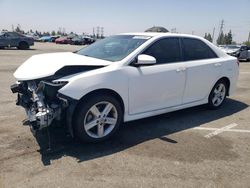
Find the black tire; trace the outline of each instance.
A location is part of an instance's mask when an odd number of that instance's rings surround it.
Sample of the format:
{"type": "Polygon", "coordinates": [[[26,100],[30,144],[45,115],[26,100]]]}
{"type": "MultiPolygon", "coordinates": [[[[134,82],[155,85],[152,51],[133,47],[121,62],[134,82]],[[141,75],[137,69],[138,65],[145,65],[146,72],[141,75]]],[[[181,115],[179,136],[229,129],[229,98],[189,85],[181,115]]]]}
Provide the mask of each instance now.
{"type": "Polygon", "coordinates": [[[214,110],[219,108],[224,104],[228,91],[229,87],[226,81],[222,79],[218,81],[214,86],[210,93],[208,100],[208,108],[214,110]],[[225,89],[226,90],[222,93],[225,93],[223,97],[221,97],[222,101],[218,102],[218,104],[214,103],[213,100],[214,99],[216,99],[213,97],[216,97],[215,90],[219,88],[218,87],[222,84],[225,89]]]}
{"type": "Polygon", "coordinates": [[[18,47],[16,48],[23,50],[29,49],[29,44],[27,42],[21,41],[23,42],[20,42],[18,47]]]}
{"type": "MultiPolygon", "coordinates": [[[[105,140],[109,138],[115,134],[119,128],[120,124],[122,123],[123,117],[123,112],[122,107],[120,103],[115,97],[111,96],[104,94],[106,95],[95,95],[81,101],[76,110],[74,117],[75,121],[74,120],[73,125],[74,133],[79,140],[83,142],[100,142],[105,140]],[[85,127],[85,121],[89,112],[89,111],[94,105],[99,103],[104,102],[104,101],[110,103],[116,108],[117,116],[117,120],[115,125],[110,133],[100,138],[95,138],[89,135],[86,130],[85,127]]],[[[99,125],[95,127],[97,130],[99,125]]],[[[90,121],[94,121],[97,119],[94,119],[90,121]]],[[[109,127],[105,127],[107,128],[106,131],[109,127]]],[[[105,133],[105,129],[104,127],[104,131],[105,133]]]]}

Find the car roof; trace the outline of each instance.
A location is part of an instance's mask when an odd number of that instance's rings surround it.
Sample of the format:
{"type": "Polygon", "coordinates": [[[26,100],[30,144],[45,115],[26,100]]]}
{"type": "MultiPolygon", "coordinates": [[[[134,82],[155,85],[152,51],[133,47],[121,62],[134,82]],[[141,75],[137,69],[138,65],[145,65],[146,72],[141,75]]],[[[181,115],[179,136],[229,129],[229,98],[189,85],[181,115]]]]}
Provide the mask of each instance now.
{"type": "Polygon", "coordinates": [[[141,32],[137,33],[122,33],[118,35],[133,35],[142,36],[157,37],[171,36],[174,37],[174,36],[179,37],[183,37],[198,38],[203,38],[198,36],[187,34],[183,34],[173,33],[165,32],[167,33],[155,32],[141,32]]]}

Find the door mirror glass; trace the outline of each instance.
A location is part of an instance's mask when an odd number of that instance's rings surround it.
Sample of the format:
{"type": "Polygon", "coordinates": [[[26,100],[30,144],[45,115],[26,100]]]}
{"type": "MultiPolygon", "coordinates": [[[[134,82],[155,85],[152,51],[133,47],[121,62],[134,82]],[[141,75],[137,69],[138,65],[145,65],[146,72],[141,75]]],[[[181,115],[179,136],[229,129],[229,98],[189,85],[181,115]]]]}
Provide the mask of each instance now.
{"type": "Polygon", "coordinates": [[[152,56],[147,55],[143,54],[139,55],[137,59],[137,63],[134,64],[136,65],[152,65],[156,64],[156,59],[152,56]]]}

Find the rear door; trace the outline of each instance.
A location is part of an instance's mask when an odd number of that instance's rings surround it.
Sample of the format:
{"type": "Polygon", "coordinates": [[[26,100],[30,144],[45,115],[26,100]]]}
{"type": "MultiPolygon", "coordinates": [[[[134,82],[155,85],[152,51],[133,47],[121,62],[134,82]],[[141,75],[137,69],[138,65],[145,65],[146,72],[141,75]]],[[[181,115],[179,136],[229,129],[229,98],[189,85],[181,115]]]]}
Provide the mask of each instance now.
{"type": "Polygon", "coordinates": [[[178,38],[165,38],[159,40],[153,44],[141,54],[149,55],[155,57],[157,61],[155,65],[135,67],[131,67],[129,79],[129,114],[135,114],[152,111],[169,107],[180,105],[182,104],[182,99],[185,86],[185,71],[182,71],[183,66],[181,53],[180,46],[180,42],[178,38]]]}
{"type": "Polygon", "coordinates": [[[198,101],[203,100],[209,94],[211,89],[221,73],[222,69],[222,65],[220,61],[221,61],[209,46],[202,41],[198,39],[192,38],[182,38],[182,44],[183,54],[185,63],[186,73],[186,87],[184,92],[183,101],[184,104],[198,101]]]}

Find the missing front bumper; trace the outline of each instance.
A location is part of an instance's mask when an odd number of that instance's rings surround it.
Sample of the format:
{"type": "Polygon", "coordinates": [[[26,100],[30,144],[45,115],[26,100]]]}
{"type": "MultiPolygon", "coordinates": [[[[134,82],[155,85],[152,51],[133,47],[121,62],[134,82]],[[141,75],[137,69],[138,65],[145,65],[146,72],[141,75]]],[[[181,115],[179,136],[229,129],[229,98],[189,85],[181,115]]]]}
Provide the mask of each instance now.
{"type": "Polygon", "coordinates": [[[25,109],[27,115],[27,119],[29,122],[29,124],[33,130],[37,131],[50,126],[54,120],[58,120],[58,121],[62,119],[62,114],[63,110],[67,107],[68,103],[66,99],[61,99],[57,97],[57,91],[61,86],[61,84],[48,84],[44,82],[37,83],[34,81],[27,82],[14,84],[11,86],[11,91],[14,93],[18,93],[17,98],[16,105],[21,106],[25,109]]]}

